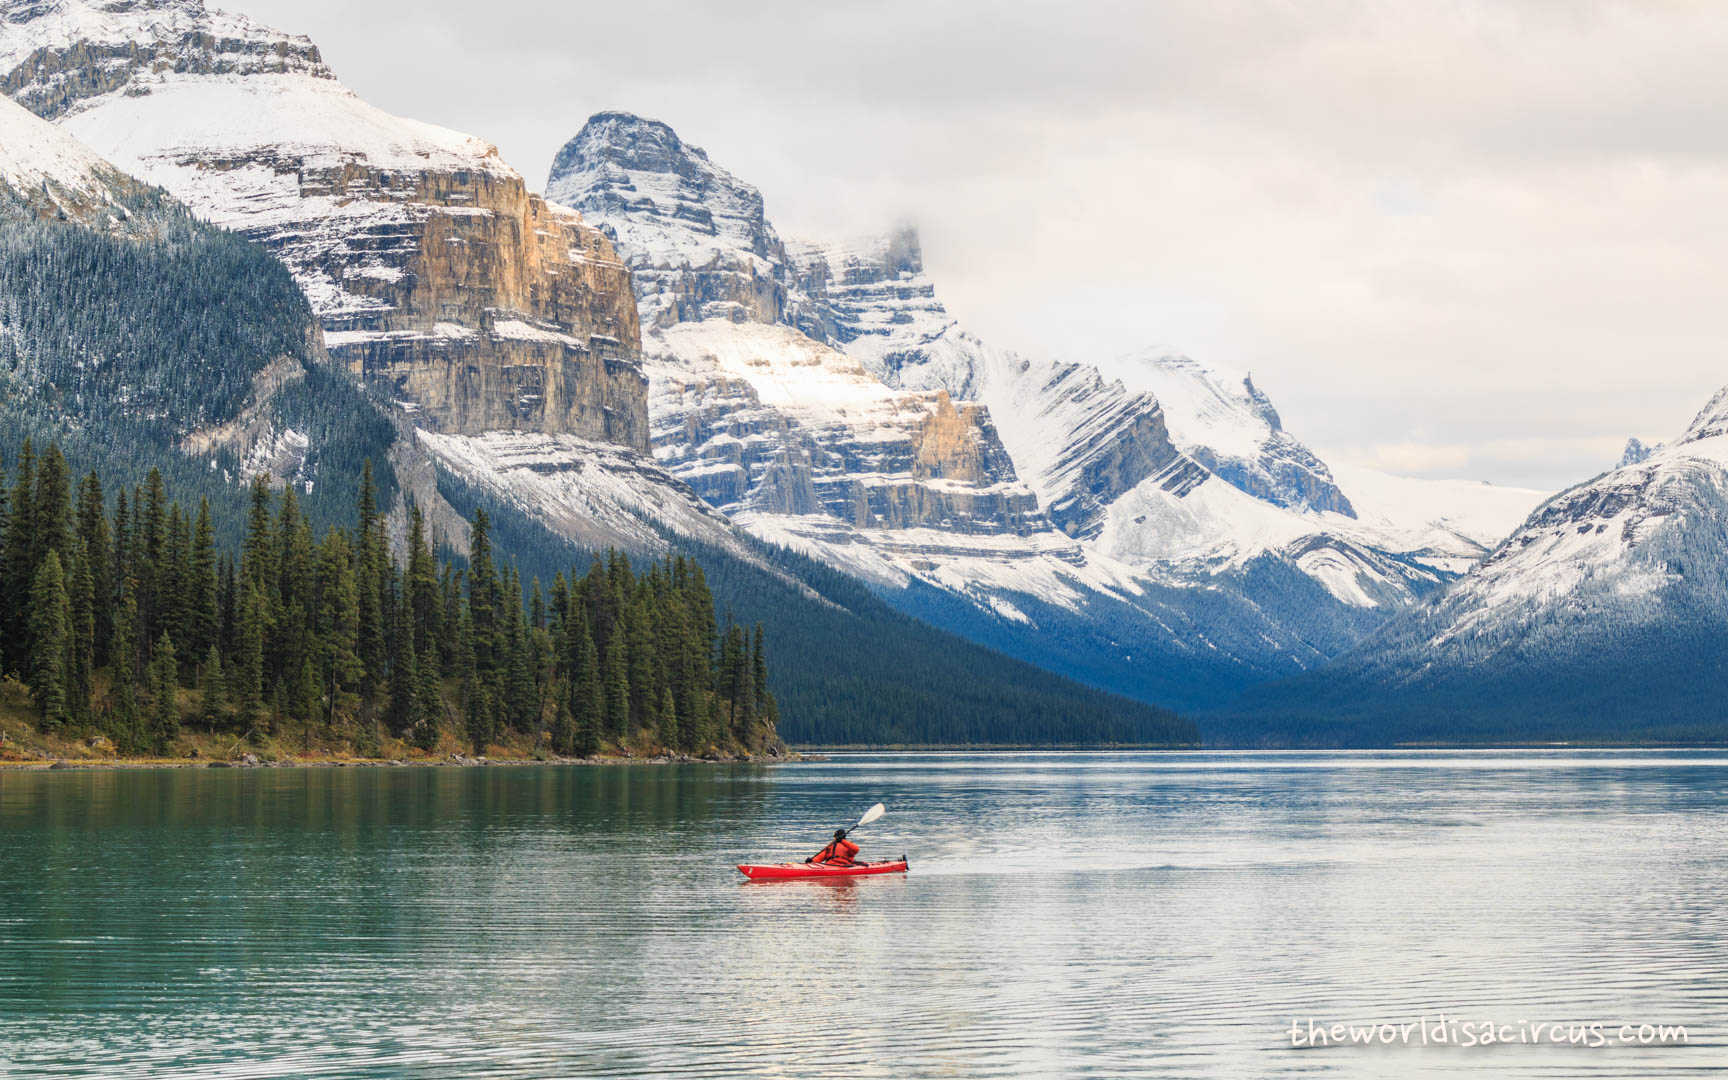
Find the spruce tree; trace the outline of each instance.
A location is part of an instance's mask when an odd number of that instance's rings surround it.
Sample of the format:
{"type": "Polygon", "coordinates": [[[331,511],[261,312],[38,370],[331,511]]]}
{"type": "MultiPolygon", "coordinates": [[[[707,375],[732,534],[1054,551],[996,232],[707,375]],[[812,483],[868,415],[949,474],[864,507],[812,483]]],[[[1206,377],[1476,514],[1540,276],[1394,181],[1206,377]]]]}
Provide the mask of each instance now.
{"type": "Polygon", "coordinates": [[[58,553],[64,571],[71,564],[73,531],[70,479],[66,462],[58,446],[51,444],[40,460],[34,492],[36,502],[34,517],[33,556],[39,562],[48,551],[58,553]]]}
{"type": "Polygon", "coordinates": [[[645,585],[638,585],[633,591],[627,617],[630,710],[633,730],[653,730],[658,724],[657,672],[658,668],[649,605],[649,592],[645,585]]]}
{"type": "Polygon", "coordinates": [[[753,691],[757,714],[765,727],[771,729],[777,726],[778,720],[777,704],[768,686],[768,669],[764,642],[765,636],[763,623],[757,622],[754,629],[752,657],[753,691]]]}
{"type": "Polygon", "coordinates": [[[353,695],[360,685],[364,669],[359,656],[359,595],[351,562],[351,551],[345,534],[332,528],[327,534],[320,553],[320,592],[323,598],[322,646],[324,659],[325,717],[327,723],[333,722],[339,703],[353,695]]]}
{"type": "Polygon", "coordinates": [[[236,636],[236,659],[232,695],[237,708],[237,720],[247,732],[257,731],[265,718],[264,687],[265,678],[264,663],[265,638],[268,632],[265,603],[260,588],[250,581],[244,581],[238,586],[242,593],[236,636]]]}
{"type": "Polygon", "coordinates": [[[382,679],[386,663],[385,626],[387,615],[378,589],[379,569],[374,563],[378,547],[374,539],[375,532],[381,531],[376,508],[376,495],[370,458],[364,464],[359,496],[357,537],[354,554],[358,620],[358,651],[362,666],[361,695],[369,698],[382,679]]]}
{"type": "Polygon", "coordinates": [[[580,644],[582,659],[576,678],[573,705],[578,737],[578,750],[581,756],[588,756],[598,751],[605,718],[605,697],[598,652],[592,636],[583,633],[580,644]]]}
{"type": "Polygon", "coordinates": [[[185,632],[190,655],[197,656],[218,645],[220,635],[219,580],[214,528],[208,499],[201,499],[194,529],[190,560],[190,580],[188,584],[190,604],[185,632]]]}
{"type": "Polygon", "coordinates": [[[603,675],[605,704],[606,731],[620,740],[630,735],[630,695],[626,635],[621,627],[617,627],[607,648],[603,675]]]}
{"type": "Polygon", "coordinates": [[[402,738],[409,734],[418,715],[417,700],[419,681],[412,633],[407,631],[407,621],[404,617],[399,624],[403,631],[396,636],[389,677],[389,700],[384,721],[393,734],[402,738]]]}
{"type": "Polygon", "coordinates": [[[414,721],[415,741],[422,749],[431,750],[436,747],[441,733],[443,716],[443,695],[435,644],[428,643],[433,645],[431,652],[424,654],[416,653],[416,667],[418,679],[414,704],[414,721]]]}
{"type": "Polygon", "coordinates": [[[112,719],[109,734],[115,743],[129,752],[136,752],[144,747],[141,712],[136,698],[138,608],[135,583],[129,575],[122,582],[121,599],[115,613],[111,668],[114,684],[111,713],[112,719]]]}
{"type": "Polygon", "coordinates": [[[226,721],[227,691],[221,656],[216,646],[212,643],[207,652],[202,671],[202,693],[201,716],[212,731],[226,721]]]}
{"type": "Polygon", "coordinates": [[[150,676],[153,698],[150,727],[151,742],[156,753],[164,754],[180,733],[180,713],[177,701],[178,665],[173,644],[169,635],[165,631],[154,647],[150,676]]]}
{"type": "Polygon", "coordinates": [[[539,717],[534,715],[538,700],[532,669],[531,644],[527,636],[520,599],[515,603],[506,605],[506,618],[501,634],[506,644],[505,667],[505,687],[508,722],[511,727],[524,732],[537,729],[539,717]]]}
{"type": "Polygon", "coordinates": [[[473,645],[478,669],[485,674],[497,669],[497,610],[499,589],[490,540],[490,519],[481,509],[472,521],[468,578],[469,604],[473,645]]]}
{"type": "Polygon", "coordinates": [[[10,498],[11,514],[6,535],[4,556],[5,568],[4,579],[7,589],[4,633],[0,635],[0,648],[4,648],[4,660],[7,670],[29,672],[31,607],[33,584],[38,568],[35,545],[36,526],[35,517],[36,504],[33,492],[36,462],[31,440],[27,438],[22,442],[15,482],[10,498]]]}
{"type": "Polygon", "coordinates": [[[141,649],[147,652],[149,643],[155,640],[162,628],[161,598],[163,581],[162,562],[166,545],[167,501],[163,480],[159,471],[153,468],[149,472],[144,489],[134,495],[140,511],[139,533],[134,554],[137,565],[138,600],[140,608],[139,641],[141,649]]]}
{"type": "Polygon", "coordinates": [[[568,700],[560,700],[555,708],[553,724],[551,731],[551,745],[555,753],[562,756],[569,756],[575,754],[575,727],[568,700]]]}
{"type": "Polygon", "coordinates": [[[487,690],[477,671],[471,668],[468,677],[464,680],[463,697],[465,731],[474,755],[479,756],[484,755],[492,736],[492,711],[487,690]]]}
{"type": "Polygon", "coordinates": [[[71,714],[80,721],[88,717],[94,682],[95,599],[88,548],[80,538],[74,562],[69,594],[67,651],[68,655],[68,692],[71,714]]]}
{"type": "Polygon", "coordinates": [[[91,582],[93,633],[91,646],[93,666],[105,666],[109,661],[112,638],[114,605],[117,596],[112,535],[106,515],[102,483],[97,473],[92,470],[79,486],[78,532],[88,565],[91,582]]]}
{"type": "Polygon", "coordinates": [[[42,729],[49,732],[62,729],[73,720],[67,665],[71,618],[63,570],[58,552],[49,549],[35,575],[30,604],[31,641],[30,688],[42,715],[42,729]]]}

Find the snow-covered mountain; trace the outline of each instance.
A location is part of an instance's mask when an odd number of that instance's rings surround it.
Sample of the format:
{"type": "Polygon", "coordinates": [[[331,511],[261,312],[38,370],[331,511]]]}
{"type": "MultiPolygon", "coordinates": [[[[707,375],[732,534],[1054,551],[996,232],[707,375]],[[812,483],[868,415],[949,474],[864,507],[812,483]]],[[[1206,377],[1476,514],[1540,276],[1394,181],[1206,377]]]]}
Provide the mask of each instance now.
{"type": "Polygon", "coordinates": [[[131,217],[123,204],[142,190],[142,186],[77,140],[6,99],[0,98],[0,202],[39,218],[54,218],[101,226],[117,225],[131,217]]]}
{"type": "MultiPolygon", "coordinates": [[[[465,444],[501,430],[548,435],[538,467],[565,475],[568,498],[605,507],[595,521],[633,521],[627,529],[591,528],[584,541],[634,544],[646,530],[692,531],[707,543],[736,543],[728,525],[649,459],[646,384],[641,371],[637,314],[627,271],[606,238],[570,211],[544,201],[484,140],[378,110],[341,85],[311,41],[205,7],[202,0],[0,0],[0,88],[131,174],[167,189],[205,219],[258,241],[287,265],[323,324],[330,357],[399,405],[403,425],[429,435],[419,445],[451,470],[469,470],[484,448],[465,444]],[[618,447],[631,452],[588,454],[583,447],[618,447]]],[[[499,470],[471,476],[551,522],[567,515],[541,505],[545,486],[500,462],[499,470]]],[[[401,472],[434,477],[414,467],[405,441],[401,472]]],[[[431,488],[417,494],[436,505],[431,488]]]]}
{"type": "Polygon", "coordinates": [[[1380,619],[1440,586],[1485,552],[1499,535],[1467,536],[1426,520],[1416,529],[1379,517],[1364,522],[1323,461],[1284,430],[1274,406],[1248,379],[1229,380],[1188,359],[1154,354],[1099,366],[1024,357],[989,345],[964,329],[939,300],[911,228],[843,245],[782,241],[759,193],[660,122],[614,112],[596,115],[557,157],[547,191],[602,228],[631,267],[642,309],[654,447],[658,458],[757,536],[796,548],[875,583],[911,611],[1104,683],[1161,693],[1186,706],[1275,673],[1305,670],[1351,643],[1380,619]]]}
{"type": "Polygon", "coordinates": [[[1659,452],[1665,448],[1665,444],[1646,445],[1636,437],[1630,437],[1626,445],[1621,458],[1615,467],[1619,468],[1642,463],[1655,453],[1659,452]]]}
{"type": "Polygon", "coordinates": [[[1329,512],[1355,518],[1354,508],[1319,457],[1284,430],[1276,409],[1248,376],[1232,377],[1182,355],[1151,352],[1118,361],[1114,366],[1119,377],[1132,386],[1150,390],[1163,405],[1174,443],[1190,456],[1230,484],[1263,501],[1288,509],[1329,512]]]}
{"type": "Polygon", "coordinates": [[[1536,738],[1565,734],[1606,738],[1721,738],[1722,697],[1728,684],[1728,463],[1728,389],[1721,391],[1678,439],[1644,457],[1552,497],[1444,595],[1401,616],[1319,677],[1266,687],[1251,696],[1243,711],[1261,714],[1247,728],[1269,729],[1300,721],[1325,739],[1536,738]]]}

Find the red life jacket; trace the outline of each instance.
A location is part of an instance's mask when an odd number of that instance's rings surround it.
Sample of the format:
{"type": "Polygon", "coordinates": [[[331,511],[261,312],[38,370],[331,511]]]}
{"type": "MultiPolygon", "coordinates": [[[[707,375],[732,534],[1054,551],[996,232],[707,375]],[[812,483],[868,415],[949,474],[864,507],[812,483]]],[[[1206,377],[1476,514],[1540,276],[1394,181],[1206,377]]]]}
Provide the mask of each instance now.
{"type": "Polygon", "coordinates": [[[859,845],[847,839],[842,839],[831,842],[810,861],[820,864],[844,867],[855,865],[854,858],[861,850],[859,845]]]}

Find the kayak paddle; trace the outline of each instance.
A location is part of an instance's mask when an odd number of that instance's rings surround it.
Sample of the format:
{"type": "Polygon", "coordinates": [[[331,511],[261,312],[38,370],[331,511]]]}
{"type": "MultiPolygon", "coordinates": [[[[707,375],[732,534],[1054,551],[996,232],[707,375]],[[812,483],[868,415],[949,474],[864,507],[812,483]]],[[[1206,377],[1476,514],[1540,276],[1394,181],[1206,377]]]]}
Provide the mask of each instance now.
{"type": "Polygon", "coordinates": [[[853,831],[877,820],[886,813],[885,804],[877,803],[866,811],[857,824],[844,831],[848,834],[853,831]]]}

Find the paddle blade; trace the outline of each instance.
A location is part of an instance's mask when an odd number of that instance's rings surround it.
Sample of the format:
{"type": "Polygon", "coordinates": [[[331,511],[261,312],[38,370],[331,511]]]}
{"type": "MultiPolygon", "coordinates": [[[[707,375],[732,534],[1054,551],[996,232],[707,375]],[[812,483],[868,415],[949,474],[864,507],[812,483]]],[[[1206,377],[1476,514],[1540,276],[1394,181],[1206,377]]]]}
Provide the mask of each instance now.
{"type": "Polygon", "coordinates": [[[860,827],[875,821],[884,815],[886,811],[885,804],[878,803],[865,812],[855,827],[860,827]]]}

